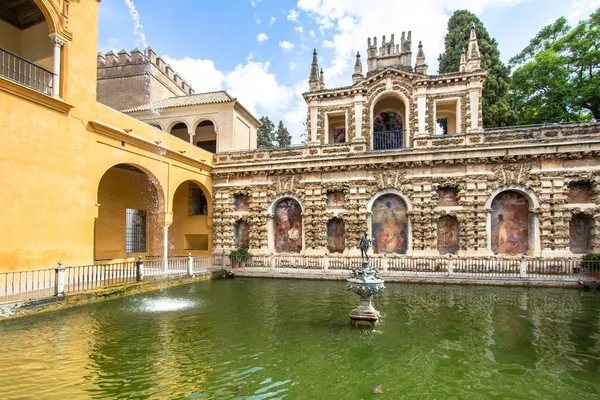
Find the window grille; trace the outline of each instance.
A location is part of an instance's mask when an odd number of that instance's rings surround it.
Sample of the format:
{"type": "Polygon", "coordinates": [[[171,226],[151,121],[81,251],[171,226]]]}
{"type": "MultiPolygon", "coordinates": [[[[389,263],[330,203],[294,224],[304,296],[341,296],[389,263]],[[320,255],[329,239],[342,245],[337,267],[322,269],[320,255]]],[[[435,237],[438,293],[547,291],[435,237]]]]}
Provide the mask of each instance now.
{"type": "Polygon", "coordinates": [[[190,184],[188,193],[189,195],[189,215],[207,215],[207,201],[203,192],[196,184],[190,184]]]}
{"type": "Polygon", "coordinates": [[[126,208],[126,253],[133,253],[146,252],[146,211],[142,210],[132,209],[126,208]]]}

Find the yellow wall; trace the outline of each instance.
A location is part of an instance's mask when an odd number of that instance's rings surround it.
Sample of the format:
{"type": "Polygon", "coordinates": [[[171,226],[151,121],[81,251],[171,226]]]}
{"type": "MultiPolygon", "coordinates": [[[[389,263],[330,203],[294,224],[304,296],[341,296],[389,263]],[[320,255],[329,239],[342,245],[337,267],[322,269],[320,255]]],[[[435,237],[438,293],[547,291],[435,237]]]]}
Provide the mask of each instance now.
{"type": "Polygon", "coordinates": [[[0,20],[0,47],[18,55],[21,49],[21,31],[17,28],[13,26],[2,20],[0,20]]]}
{"type": "MultiPolygon", "coordinates": [[[[97,0],[83,0],[69,3],[69,29],[73,38],[64,46],[61,85],[62,102],[25,88],[0,77],[0,184],[4,193],[0,198],[0,271],[54,267],[60,259],[64,265],[79,265],[92,263],[94,259],[94,224],[102,206],[97,206],[100,181],[107,171],[116,164],[126,163],[137,166],[156,177],[157,184],[161,189],[158,195],[166,208],[160,219],[170,224],[173,207],[173,196],[177,187],[185,181],[192,180],[200,183],[206,188],[211,188],[210,166],[197,160],[212,160],[211,154],[130,117],[119,113],[96,102],[96,48],[97,38],[98,4],[97,0]]],[[[118,256],[112,243],[96,244],[110,251],[111,256],[118,256]]],[[[24,47],[32,44],[20,43],[24,47]]],[[[209,191],[207,198],[213,198],[209,191]]]]}
{"type": "MultiPolygon", "coordinates": [[[[195,255],[209,254],[212,249],[212,230],[211,221],[208,215],[189,215],[188,192],[188,185],[193,182],[188,181],[181,184],[175,193],[173,207],[173,223],[170,230],[170,236],[169,241],[173,254],[182,256],[190,254],[195,255]],[[191,249],[188,241],[186,241],[186,235],[207,235],[209,239],[208,242],[208,248],[204,250],[191,249]]],[[[210,193],[205,187],[201,187],[209,202],[210,193]]],[[[209,203],[209,214],[211,214],[211,207],[209,203]]]]}

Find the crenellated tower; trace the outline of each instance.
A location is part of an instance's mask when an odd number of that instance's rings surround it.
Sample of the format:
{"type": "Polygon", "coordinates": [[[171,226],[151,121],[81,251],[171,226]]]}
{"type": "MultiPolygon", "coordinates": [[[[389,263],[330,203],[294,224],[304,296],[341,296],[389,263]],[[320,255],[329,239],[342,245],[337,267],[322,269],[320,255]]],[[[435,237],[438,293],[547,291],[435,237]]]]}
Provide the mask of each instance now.
{"type": "Polygon", "coordinates": [[[188,83],[150,47],[142,51],[137,48],[129,52],[125,49],[115,54],[112,50],[105,54],[97,53],[97,100],[101,103],[118,110],[123,110],[177,96],[183,96],[194,94],[194,91],[188,83]]]}
{"type": "Polygon", "coordinates": [[[377,42],[377,37],[367,39],[368,70],[368,74],[383,68],[392,66],[401,68],[408,71],[412,71],[411,58],[412,58],[411,41],[411,31],[407,34],[403,31],[400,44],[396,44],[394,34],[391,35],[390,42],[386,41],[386,36],[382,36],[382,42],[379,48],[377,42]]]}

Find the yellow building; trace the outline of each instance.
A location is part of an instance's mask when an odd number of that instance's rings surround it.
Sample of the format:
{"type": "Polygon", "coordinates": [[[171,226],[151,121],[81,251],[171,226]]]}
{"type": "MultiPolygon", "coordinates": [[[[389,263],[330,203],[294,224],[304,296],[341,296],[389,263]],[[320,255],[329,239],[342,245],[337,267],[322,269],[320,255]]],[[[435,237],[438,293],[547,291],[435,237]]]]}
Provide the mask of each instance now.
{"type": "Polygon", "coordinates": [[[2,191],[0,198],[0,270],[23,270],[56,266],[59,260],[68,265],[90,264],[95,260],[136,257],[161,257],[192,254],[210,254],[212,243],[212,199],[210,174],[213,154],[178,138],[98,103],[96,97],[98,0],[26,0],[0,3],[0,126],[2,138],[0,149],[0,180],[2,191]]]}

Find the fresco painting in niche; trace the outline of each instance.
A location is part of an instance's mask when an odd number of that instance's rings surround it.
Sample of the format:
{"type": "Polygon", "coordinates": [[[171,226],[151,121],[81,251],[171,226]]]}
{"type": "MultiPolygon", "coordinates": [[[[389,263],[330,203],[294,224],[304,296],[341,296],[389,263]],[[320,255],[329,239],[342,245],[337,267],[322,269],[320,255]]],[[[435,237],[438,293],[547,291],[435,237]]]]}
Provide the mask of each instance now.
{"type": "Polygon", "coordinates": [[[239,194],[235,196],[235,207],[236,211],[249,211],[249,196],[239,194]]]}
{"type": "Polygon", "coordinates": [[[331,253],[343,253],[345,249],[345,225],[344,221],[338,218],[333,218],[327,223],[328,251],[331,253]]]}
{"type": "Polygon", "coordinates": [[[438,192],[439,196],[439,206],[443,207],[448,206],[458,206],[458,192],[457,188],[451,187],[443,187],[445,188],[440,188],[438,192]]]}
{"type": "Polygon", "coordinates": [[[527,199],[522,195],[516,192],[510,191],[505,191],[496,196],[492,202],[491,227],[492,231],[491,242],[491,249],[496,254],[507,254],[511,255],[527,253],[529,244],[529,207],[527,199]]]}
{"type": "Polygon", "coordinates": [[[248,223],[240,219],[235,225],[235,244],[236,248],[249,248],[249,227],[248,223]]]}
{"type": "Polygon", "coordinates": [[[334,192],[328,192],[327,195],[327,200],[328,208],[331,209],[339,209],[343,208],[345,201],[344,193],[340,191],[336,191],[334,192]]]}
{"type": "Polygon", "coordinates": [[[592,218],[584,214],[577,214],[572,217],[569,225],[570,235],[570,250],[575,254],[584,254],[590,252],[592,222],[592,218]]]}
{"type": "Polygon", "coordinates": [[[277,252],[300,252],[302,249],[302,210],[298,202],[292,199],[283,199],[276,205],[274,213],[274,230],[275,248],[277,252]]]}
{"type": "Polygon", "coordinates": [[[589,203],[593,201],[591,199],[592,195],[592,185],[588,182],[575,182],[568,185],[568,199],[569,203],[589,203]]]}
{"type": "Polygon", "coordinates": [[[439,219],[437,225],[437,243],[439,254],[456,254],[458,247],[458,222],[456,218],[449,216],[444,216],[439,219]]]}
{"type": "Polygon", "coordinates": [[[383,195],[374,202],[372,209],[372,233],[374,241],[373,249],[376,254],[385,253],[397,253],[402,254],[406,253],[407,245],[407,211],[406,206],[402,199],[395,195],[383,195]]]}

